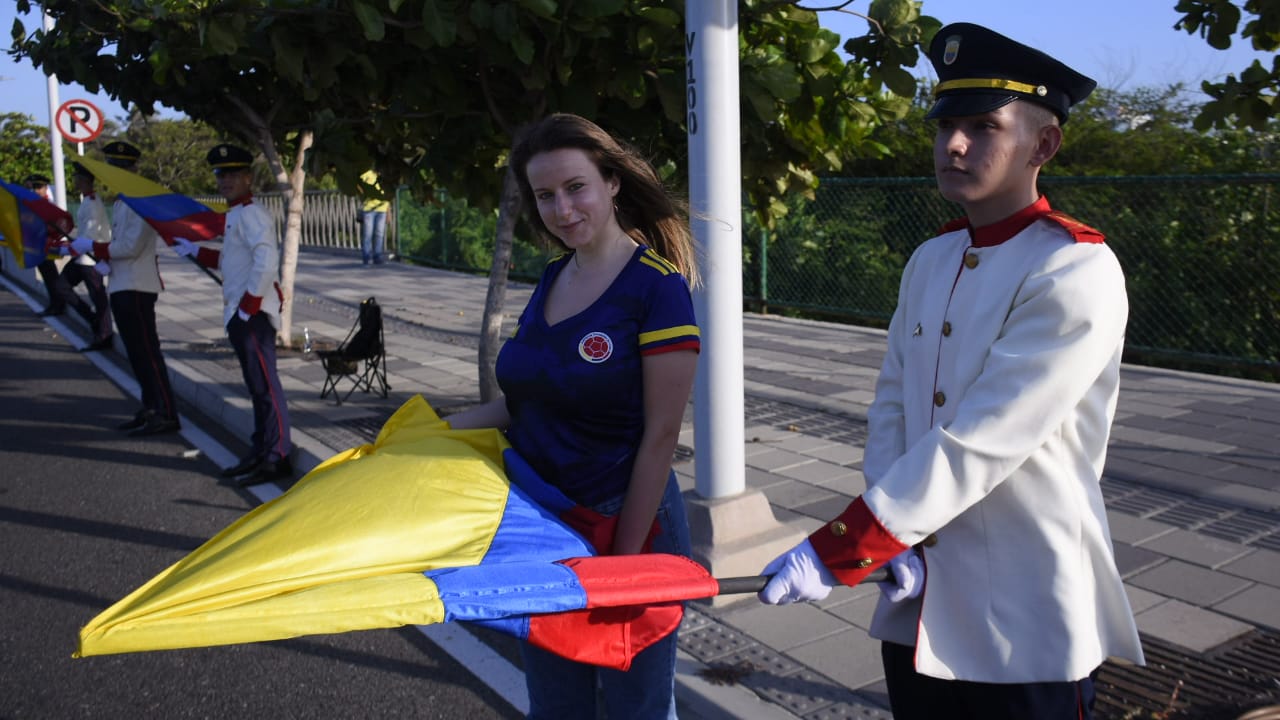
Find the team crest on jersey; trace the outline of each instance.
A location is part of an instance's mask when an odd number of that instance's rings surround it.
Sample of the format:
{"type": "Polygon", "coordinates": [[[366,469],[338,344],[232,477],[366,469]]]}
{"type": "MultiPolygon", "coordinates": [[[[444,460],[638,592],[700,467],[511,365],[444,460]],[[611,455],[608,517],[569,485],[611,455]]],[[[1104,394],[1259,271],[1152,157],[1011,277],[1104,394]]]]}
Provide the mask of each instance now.
{"type": "Polygon", "coordinates": [[[600,332],[590,332],[579,341],[578,351],[581,357],[585,360],[592,363],[600,363],[606,361],[613,353],[613,342],[609,336],[600,332]]]}

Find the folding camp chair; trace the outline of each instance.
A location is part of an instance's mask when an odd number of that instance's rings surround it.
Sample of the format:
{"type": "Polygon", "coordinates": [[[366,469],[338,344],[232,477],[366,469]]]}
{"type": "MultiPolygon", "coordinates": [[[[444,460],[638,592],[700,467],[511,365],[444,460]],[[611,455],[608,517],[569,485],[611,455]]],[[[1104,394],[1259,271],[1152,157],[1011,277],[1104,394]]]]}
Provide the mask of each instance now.
{"type": "Polygon", "coordinates": [[[326,372],[326,377],[320,398],[325,398],[332,392],[338,405],[358,389],[387,397],[390,387],[387,381],[382,314],[375,298],[371,296],[361,303],[358,318],[341,345],[333,350],[319,351],[318,355],[326,372]],[[352,380],[353,385],[343,396],[338,389],[338,383],[344,379],[352,380]]]}

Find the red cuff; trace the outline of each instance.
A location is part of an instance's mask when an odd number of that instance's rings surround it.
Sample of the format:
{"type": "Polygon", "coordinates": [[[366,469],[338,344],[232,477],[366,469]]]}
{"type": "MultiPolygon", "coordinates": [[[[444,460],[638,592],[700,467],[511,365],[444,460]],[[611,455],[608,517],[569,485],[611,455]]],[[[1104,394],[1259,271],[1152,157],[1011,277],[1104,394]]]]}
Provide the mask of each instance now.
{"type": "Polygon", "coordinates": [[[220,259],[220,252],[214,249],[205,247],[199,247],[195,256],[196,261],[204,267],[216,269],[219,265],[220,259]]]}
{"type": "Polygon", "coordinates": [[[808,539],[822,562],[841,583],[852,586],[857,584],[877,568],[909,547],[890,534],[869,509],[862,497],[857,497],[842,514],[812,534],[808,539]]]}
{"type": "Polygon", "coordinates": [[[98,242],[94,242],[92,248],[92,254],[98,261],[105,261],[110,259],[109,243],[98,242]]]}
{"type": "Polygon", "coordinates": [[[262,301],[262,297],[253,295],[247,292],[242,297],[239,304],[239,309],[245,313],[252,316],[260,311],[262,301]]]}

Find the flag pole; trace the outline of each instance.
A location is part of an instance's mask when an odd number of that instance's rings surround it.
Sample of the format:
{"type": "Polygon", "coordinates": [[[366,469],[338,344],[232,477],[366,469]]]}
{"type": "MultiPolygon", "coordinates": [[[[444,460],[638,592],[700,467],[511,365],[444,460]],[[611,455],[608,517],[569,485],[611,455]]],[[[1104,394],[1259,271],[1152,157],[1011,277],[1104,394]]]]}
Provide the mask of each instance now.
{"type": "MultiPolygon", "coordinates": [[[[772,575],[761,575],[757,576],[748,576],[721,578],[717,578],[719,589],[718,595],[757,593],[761,591],[773,577],[772,575]]],[[[885,582],[893,582],[892,574],[886,566],[874,571],[858,583],[861,584],[885,582]]]]}

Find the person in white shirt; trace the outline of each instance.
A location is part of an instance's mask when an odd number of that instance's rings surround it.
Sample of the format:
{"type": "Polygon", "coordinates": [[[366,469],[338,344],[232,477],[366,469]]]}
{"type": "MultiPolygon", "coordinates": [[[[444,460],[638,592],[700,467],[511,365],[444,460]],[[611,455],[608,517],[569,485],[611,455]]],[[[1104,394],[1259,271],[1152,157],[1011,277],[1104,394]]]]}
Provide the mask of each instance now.
{"type": "MultiPolygon", "coordinates": [[[[113,342],[113,331],[109,300],[105,279],[110,272],[109,262],[96,260],[90,253],[76,253],[67,243],[60,247],[60,254],[75,256],[63,268],[60,274],[65,282],[58,285],[65,288],[64,304],[71,307],[89,323],[93,333],[93,339],[81,352],[111,349],[113,342]],[[74,288],[83,282],[92,301],[92,308],[74,292],[74,288]]],[[[93,243],[109,243],[111,239],[110,221],[103,203],[95,191],[95,178],[82,164],[73,163],[73,180],[76,191],[81,195],[81,202],[76,214],[76,227],[72,239],[84,238],[93,243]]]]}
{"type": "MultiPolygon", "coordinates": [[[[121,199],[117,199],[113,207],[110,242],[93,241],[91,254],[100,261],[107,261],[111,270],[108,291],[112,313],[130,365],[141,390],[142,407],[133,418],[119,425],[119,429],[128,430],[133,437],[175,432],[180,429],[176,400],[157,332],[155,305],[163,286],[156,257],[156,245],[160,238],[157,232],[121,199]]],[[[141,154],[139,149],[125,141],[114,141],[103,147],[107,164],[129,170],[134,168],[141,154]]],[[[84,251],[85,244],[78,240],[72,246],[78,251],[84,251]]]]}
{"type": "Polygon", "coordinates": [[[254,422],[249,453],[236,465],[223,471],[223,477],[234,478],[240,487],[292,478],[290,421],[285,395],[278,375],[275,343],[284,299],[277,281],[280,255],[273,219],[262,206],[252,202],[252,154],[242,148],[222,143],[210,150],[206,158],[217,178],[218,191],[229,203],[221,250],[198,246],[186,239],[177,238],[174,247],[177,254],[194,258],[201,266],[221,270],[224,301],[224,327],[238,357],[253,406],[254,422]]]}
{"type": "Polygon", "coordinates": [[[937,120],[933,159],[939,191],[966,213],[916,250],[905,268],[874,400],[867,413],[869,430],[863,469],[868,488],[845,512],[764,568],[773,577],[759,597],[774,604],[823,599],[835,584],[854,585],[887,561],[897,582],[886,583],[869,632],[880,640],[891,709],[896,720],[931,718],[1074,720],[1092,717],[1095,672],[1110,655],[1141,664],[1144,652],[1115,560],[1100,484],[1117,397],[1128,305],[1122,268],[1099,232],[1053,209],[1037,189],[1039,170],[1059,151],[1069,108],[1093,92],[1095,82],[1045,54],[977,25],[957,23],[939,29],[928,52],[939,79],[929,119],[937,120]]]}

